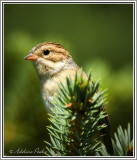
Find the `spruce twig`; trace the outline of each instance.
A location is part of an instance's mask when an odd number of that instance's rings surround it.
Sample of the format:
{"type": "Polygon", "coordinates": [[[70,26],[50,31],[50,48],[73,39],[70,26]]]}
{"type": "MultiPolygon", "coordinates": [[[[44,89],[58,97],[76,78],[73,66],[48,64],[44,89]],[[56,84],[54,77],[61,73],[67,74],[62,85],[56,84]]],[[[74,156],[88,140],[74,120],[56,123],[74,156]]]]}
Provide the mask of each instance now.
{"type": "Polygon", "coordinates": [[[49,114],[51,125],[47,127],[50,135],[51,143],[52,144],[46,143],[50,146],[46,148],[48,152],[47,155],[52,156],[83,156],[94,155],[100,149],[101,139],[102,135],[97,136],[100,130],[106,127],[106,125],[99,125],[99,121],[107,116],[104,111],[99,112],[100,107],[102,107],[104,103],[104,99],[100,98],[105,92],[99,92],[98,88],[99,86],[99,82],[93,83],[91,79],[91,75],[90,73],[87,80],[83,79],[82,71],[80,77],[76,72],[74,83],[70,76],[66,79],[66,85],[60,83],[59,85],[58,94],[55,98],[53,103],[54,105],[53,114],[49,114]]]}
{"type": "Polygon", "coordinates": [[[102,144],[102,146],[99,152],[96,153],[97,156],[133,156],[133,140],[131,140],[130,125],[130,123],[128,123],[127,129],[123,130],[121,126],[120,125],[117,129],[117,133],[114,133],[114,139],[112,139],[112,143],[114,151],[114,155],[110,155],[107,150],[104,144],[102,144]]]}

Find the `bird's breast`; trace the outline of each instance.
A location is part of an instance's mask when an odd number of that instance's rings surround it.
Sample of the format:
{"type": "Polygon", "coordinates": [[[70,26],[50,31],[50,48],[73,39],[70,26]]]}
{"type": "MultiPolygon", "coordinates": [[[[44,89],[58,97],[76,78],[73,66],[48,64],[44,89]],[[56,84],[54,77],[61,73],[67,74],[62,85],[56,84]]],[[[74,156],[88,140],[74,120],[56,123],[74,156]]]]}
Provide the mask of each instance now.
{"type": "MultiPolygon", "coordinates": [[[[61,81],[65,86],[66,81],[66,77],[68,77],[70,75],[73,81],[75,79],[76,69],[72,70],[67,70],[60,72],[54,76],[46,78],[42,77],[44,78],[40,78],[40,83],[42,98],[45,106],[48,111],[51,108],[53,108],[52,102],[57,92],[58,85],[61,81]]],[[[79,73],[81,72],[78,69],[79,73]]]]}
{"type": "Polygon", "coordinates": [[[45,81],[41,81],[40,83],[41,93],[45,108],[46,108],[49,113],[51,109],[52,108],[53,108],[52,102],[53,100],[53,96],[55,95],[57,86],[57,82],[56,84],[55,81],[51,78],[50,78],[45,81]]]}

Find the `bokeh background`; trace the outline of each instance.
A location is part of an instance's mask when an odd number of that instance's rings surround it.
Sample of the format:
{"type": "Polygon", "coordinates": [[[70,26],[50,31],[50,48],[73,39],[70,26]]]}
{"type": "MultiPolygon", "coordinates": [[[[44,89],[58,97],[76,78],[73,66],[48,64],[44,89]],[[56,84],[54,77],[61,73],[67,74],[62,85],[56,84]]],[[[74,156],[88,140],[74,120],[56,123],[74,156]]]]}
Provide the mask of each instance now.
{"type": "Polygon", "coordinates": [[[43,155],[43,153],[19,153],[18,150],[34,151],[37,147],[40,151],[45,150],[46,145],[43,141],[49,139],[48,131],[46,130],[46,126],[48,123],[47,114],[42,101],[40,93],[39,80],[35,70],[31,62],[24,61],[24,57],[28,54],[30,49],[39,43],[51,41],[61,43],[71,54],[78,65],[87,73],[92,69],[92,76],[95,81],[99,79],[101,80],[101,89],[105,89],[108,88],[107,95],[108,104],[106,104],[107,110],[110,118],[113,134],[118,126],[122,124],[122,128],[126,128],[129,121],[133,125],[133,8],[132,4],[5,4],[4,7],[4,154],[8,156],[43,155]],[[13,154],[8,152],[13,149],[13,154]]]}

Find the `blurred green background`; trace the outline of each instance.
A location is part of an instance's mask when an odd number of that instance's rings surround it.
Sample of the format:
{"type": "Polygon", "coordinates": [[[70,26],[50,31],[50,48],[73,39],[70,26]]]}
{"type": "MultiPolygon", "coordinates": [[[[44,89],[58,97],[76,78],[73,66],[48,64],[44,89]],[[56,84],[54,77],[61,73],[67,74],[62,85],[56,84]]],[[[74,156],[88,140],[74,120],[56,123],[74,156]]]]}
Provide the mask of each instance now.
{"type": "Polygon", "coordinates": [[[41,152],[45,147],[44,140],[49,140],[48,132],[45,127],[48,123],[47,114],[42,101],[40,93],[39,80],[35,70],[31,62],[24,61],[24,57],[28,54],[30,49],[39,43],[51,41],[61,43],[71,54],[78,65],[87,73],[92,69],[92,76],[95,81],[99,79],[101,80],[101,88],[104,89],[108,88],[107,95],[107,109],[110,119],[113,133],[120,124],[124,129],[129,121],[133,125],[133,8],[132,4],[5,4],[4,7],[4,153],[8,156],[17,155],[26,156],[33,155],[38,156],[44,153],[19,153],[18,151],[22,149],[29,151],[34,151],[37,147],[41,152]],[[8,153],[11,149],[16,153],[8,153]]]}

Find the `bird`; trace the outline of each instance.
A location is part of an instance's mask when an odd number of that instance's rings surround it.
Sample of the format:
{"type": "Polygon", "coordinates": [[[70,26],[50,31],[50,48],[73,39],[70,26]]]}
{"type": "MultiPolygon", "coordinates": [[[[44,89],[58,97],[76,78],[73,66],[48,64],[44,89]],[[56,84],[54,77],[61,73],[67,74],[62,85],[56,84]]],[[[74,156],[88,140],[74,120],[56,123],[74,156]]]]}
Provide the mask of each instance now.
{"type": "MultiPolygon", "coordinates": [[[[52,113],[51,108],[55,108],[51,102],[53,101],[54,97],[57,93],[58,83],[61,82],[64,84],[66,82],[66,78],[69,74],[74,82],[76,72],[81,74],[81,68],[77,65],[68,51],[61,44],[54,42],[45,42],[37,45],[31,49],[29,53],[24,59],[27,60],[32,61],[33,64],[35,68],[40,81],[40,85],[41,93],[44,105],[46,108],[47,112],[52,113]]],[[[110,123],[109,121],[108,116],[103,119],[101,123],[107,125],[107,127],[103,130],[103,134],[107,134],[104,137],[104,143],[108,145],[107,149],[110,154],[113,154],[113,150],[110,133],[110,123]]],[[[87,78],[87,77],[86,73],[82,71],[83,78],[87,78]]],[[[100,111],[105,110],[106,110],[104,106],[103,106],[100,111]]]]}

